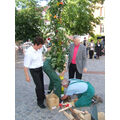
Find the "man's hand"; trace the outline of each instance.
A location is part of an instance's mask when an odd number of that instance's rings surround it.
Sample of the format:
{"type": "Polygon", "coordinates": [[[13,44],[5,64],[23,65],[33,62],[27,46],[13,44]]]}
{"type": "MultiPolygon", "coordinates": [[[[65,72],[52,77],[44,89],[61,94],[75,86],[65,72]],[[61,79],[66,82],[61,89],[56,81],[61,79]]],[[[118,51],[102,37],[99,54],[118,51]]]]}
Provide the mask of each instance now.
{"type": "Polygon", "coordinates": [[[71,106],[75,106],[74,103],[74,101],[70,102],[71,106]]]}
{"type": "Polygon", "coordinates": [[[68,96],[67,95],[63,95],[65,96],[61,97],[61,100],[63,100],[67,99],[68,96]]]}
{"type": "Polygon", "coordinates": [[[30,78],[28,72],[28,68],[26,67],[24,67],[24,71],[27,83],[28,82],[30,82],[30,78]]]}
{"type": "Polygon", "coordinates": [[[30,76],[26,77],[26,81],[29,82],[30,82],[30,77],[28,77],[30,76]]]}
{"type": "Polygon", "coordinates": [[[87,68],[84,68],[83,71],[85,74],[87,72],[87,68]]]}

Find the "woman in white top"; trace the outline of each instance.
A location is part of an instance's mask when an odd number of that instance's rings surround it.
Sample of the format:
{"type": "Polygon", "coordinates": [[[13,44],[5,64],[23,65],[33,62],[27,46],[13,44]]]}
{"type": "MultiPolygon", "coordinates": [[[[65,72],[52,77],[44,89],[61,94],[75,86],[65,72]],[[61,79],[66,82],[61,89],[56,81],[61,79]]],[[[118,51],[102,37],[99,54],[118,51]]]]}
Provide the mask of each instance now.
{"type": "MultiPolygon", "coordinates": [[[[28,72],[29,69],[31,74],[31,75],[36,86],[35,90],[36,92],[37,99],[37,103],[40,108],[45,108],[45,105],[42,103],[44,103],[45,95],[44,88],[43,73],[42,67],[43,65],[43,55],[42,57],[43,48],[44,40],[42,38],[38,37],[37,36],[33,42],[33,46],[30,47],[26,50],[24,58],[24,70],[27,83],[28,82],[30,82],[30,78],[28,72]]],[[[47,52],[47,47],[46,50],[47,52]]]]}

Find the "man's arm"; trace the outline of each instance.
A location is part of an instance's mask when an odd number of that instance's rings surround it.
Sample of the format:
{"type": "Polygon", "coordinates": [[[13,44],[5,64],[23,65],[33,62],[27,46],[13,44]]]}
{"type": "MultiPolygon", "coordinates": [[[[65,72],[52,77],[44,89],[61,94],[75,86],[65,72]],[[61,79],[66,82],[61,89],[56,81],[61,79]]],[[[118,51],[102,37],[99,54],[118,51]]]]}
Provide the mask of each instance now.
{"type": "Polygon", "coordinates": [[[29,78],[28,68],[26,67],[24,67],[24,71],[27,83],[28,82],[30,82],[30,76],[29,78]]]}
{"type": "Polygon", "coordinates": [[[71,54],[72,44],[70,44],[68,50],[68,68],[69,70],[69,66],[71,61],[71,56],[72,58],[71,54]]]}
{"type": "Polygon", "coordinates": [[[51,47],[47,48],[47,49],[48,53],[51,49],[51,47]]]}
{"type": "Polygon", "coordinates": [[[83,63],[84,69],[83,67],[83,72],[87,72],[86,63],[86,47],[84,45],[82,56],[83,54],[83,63]]]}
{"type": "Polygon", "coordinates": [[[67,99],[68,96],[70,96],[74,95],[74,89],[70,88],[73,86],[71,85],[72,86],[68,86],[66,90],[66,92],[62,98],[60,99],[63,100],[67,99]]]}
{"type": "Polygon", "coordinates": [[[51,49],[51,47],[48,47],[48,48],[44,45],[43,44],[43,49],[45,54],[48,50],[48,53],[51,49]]]}

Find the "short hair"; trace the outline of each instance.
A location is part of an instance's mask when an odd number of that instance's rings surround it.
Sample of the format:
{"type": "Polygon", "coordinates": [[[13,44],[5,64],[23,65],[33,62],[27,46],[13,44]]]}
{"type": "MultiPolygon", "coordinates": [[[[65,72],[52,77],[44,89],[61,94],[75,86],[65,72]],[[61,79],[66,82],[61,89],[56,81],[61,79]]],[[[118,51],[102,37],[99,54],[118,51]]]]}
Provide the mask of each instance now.
{"type": "Polygon", "coordinates": [[[80,38],[78,39],[82,38],[78,35],[74,35],[73,38],[73,39],[80,38]]]}
{"type": "Polygon", "coordinates": [[[44,39],[38,36],[34,39],[33,44],[35,45],[36,44],[38,45],[42,44],[43,46],[44,42],[44,39]]]}
{"type": "Polygon", "coordinates": [[[69,83],[67,79],[63,79],[65,80],[62,80],[62,85],[68,85],[69,83]]]}

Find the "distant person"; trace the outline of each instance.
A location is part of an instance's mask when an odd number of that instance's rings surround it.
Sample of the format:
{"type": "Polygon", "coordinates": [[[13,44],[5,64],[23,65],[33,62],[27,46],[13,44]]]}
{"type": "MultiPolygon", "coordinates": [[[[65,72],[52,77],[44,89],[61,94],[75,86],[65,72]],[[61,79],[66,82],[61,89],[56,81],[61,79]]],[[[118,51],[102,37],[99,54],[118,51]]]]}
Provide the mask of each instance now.
{"type": "Polygon", "coordinates": [[[93,40],[92,39],[89,45],[89,59],[92,59],[94,54],[95,45],[93,40]]]}
{"type": "Polygon", "coordinates": [[[103,37],[101,41],[101,54],[104,55],[105,55],[105,37],[103,37]]]}
{"type": "Polygon", "coordinates": [[[105,45],[105,41],[103,37],[101,41],[102,42],[100,42],[102,46],[103,49],[105,45]]]}
{"type": "Polygon", "coordinates": [[[87,42],[86,37],[84,37],[83,44],[85,47],[87,44],[87,42]]]}
{"type": "Polygon", "coordinates": [[[101,45],[99,40],[97,40],[97,43],[95,47],[96,55],[96,57],[98,60],[101,55],[101,45]]]}
{"type": "Polygon", "coordinates": [[[83,72],[87,72],[86,63],[86,47],[82,44],[80,44],[80,37],[76,35],[73,37],[73,43],[71,44],[70,45],[68,59],[69,76],[69,80],[70,78],[74,78],[75,72],[76,74],[76,78],[80,79],[82,78],[82,74],[83,72]]]}
{"type": "MultiPolygon", "coordinates": [[[[28,82],[30,82],[30,78],[28,72],[29,69],[30,71],[30,72],[36,87],[35,88],[37,99],[37,103],[40,108],[45,108],[44,102],[45,96],[44,88],[43,73],[43,68],[42,70],[43,64],[43,55],[42,57],[43,48],[44,40],[40,37],[36,37],[34,41],[33,42],[33,46],[31,46],[26,50],[24,58],[24,70],[27,83],[28,82]]],[[[47,47],[46,50],[47,52],[47,47]]]]}
{"type": "Polygon", "coordinates": [[[86,37],[84,37],[83,44],[86,48],[86,55],[88,55],[88,49],[89,51],[88,44],[86,37]]]}

